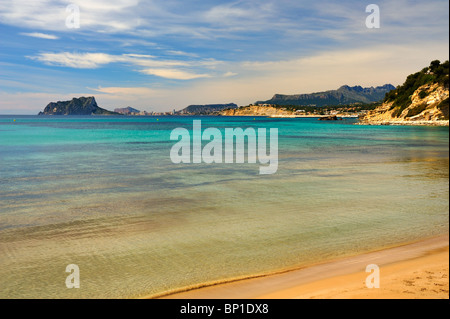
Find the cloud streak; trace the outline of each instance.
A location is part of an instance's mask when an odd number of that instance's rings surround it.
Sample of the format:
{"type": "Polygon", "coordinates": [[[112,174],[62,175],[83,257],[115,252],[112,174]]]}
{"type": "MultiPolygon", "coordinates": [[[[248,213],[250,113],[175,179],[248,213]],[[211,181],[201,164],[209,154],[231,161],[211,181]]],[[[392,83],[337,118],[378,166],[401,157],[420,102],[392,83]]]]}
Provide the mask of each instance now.
{"type": "Polygon", "coordinates": [[[54,35],[42,33],[37,32],[33,32],[31,33],[20,33],[20,35],[24,35],[25,36],[39,38],[44,39],[55,40],[59,39],[59,37],[54,35]]]}
{"type": "MultiPolygon", "coordinates": [[[[146,37],[156,37],[168,35],[198,39],[233,39],[246,38],[250,34],[262,37],[269,34],[288,40],[292,34],[306,32],[322,38],[337,38],[364,32],[365,4],[358,1],[351,0],[342,2],[328,1],[312,2],[280,0],[249,0],[225,2],[219,1],[198,2],[169,0],[76,0],[76,5],[80,7],[81,31],[86,32],[131,34],[146,37]]],[[[64,25],[68,14],[64,8],[73,1],[63,0],[2,0],[0,4],[0,21],[5,24],[42,30],[74,33],[74,29],[69,29],[64,25]]],[[[425,3],[402,0],[393,2],[380,0],[378,3],[381,9],[383,27],[411,26],[414,22],[432,31],[444,21],[447,16],[448,2],[439,0],[429,1],[425,3]]]]}
{"type": "Polygon", "coordinates": [[[75,68],[84,69],[94,69],[106,64],[120,61],[122,57],[113,56],[108,54],[100,53],[78,53],[62,52],[60,53],[42,53],[36,56],[28,56],[28,58],[42,62],[49,65],[75,68]]]}
{"type": "Polygon", "coordinates": [[[184,80],[190,80],[194,79],[211,77],[211,75],[205,74],[197,74],[179,70],[173,69],[143,69],[145,70],[141,70],[141,72],[149,75],[153,75],[169,79],[184,80]]]}
{"type": "Polygon", "coordinates": [[[145,68],[139,70],[141,73],[169,79],[180,80],[191,80],[201,78],[211,77],[211,74],[201,73],[197,73],[187,70],[173,68],[175,67],[192,68],[199,68],[211,67],[221,62],[209,59],[205,60],[192,61],[166,60],[158,60],[156,56],[139,54],[130,54],[114,55],[103,53],[85,53],[62,52],[58,53],[41,53],[36,56],[28,56],[30,59],[42,62],[48,65],[54,66],[67,67],[79,69],[95,69],[111,63],[124,63],[145,68]]]}

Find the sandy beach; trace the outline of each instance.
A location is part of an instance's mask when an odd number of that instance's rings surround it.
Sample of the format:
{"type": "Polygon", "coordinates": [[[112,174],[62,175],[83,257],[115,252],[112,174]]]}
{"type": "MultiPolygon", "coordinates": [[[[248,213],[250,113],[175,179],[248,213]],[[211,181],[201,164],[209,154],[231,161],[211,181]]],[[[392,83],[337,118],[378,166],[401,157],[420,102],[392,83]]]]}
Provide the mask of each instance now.
{"type": "Polygon", "coordinates": [[[417,242],[329,262],[278,274],[243,280],[201,288],[166,296],[162,298],[189,299],[207,298],[216,299],[259,299],[308,299],[313,298],[330,299],[382,299],[445,298],[449,298],[449,234],[417,242]],[[376,264],[380,270],[380,288],[367,288],[365,282],[370,273],[365,271],[368,264],[376,264]]]}

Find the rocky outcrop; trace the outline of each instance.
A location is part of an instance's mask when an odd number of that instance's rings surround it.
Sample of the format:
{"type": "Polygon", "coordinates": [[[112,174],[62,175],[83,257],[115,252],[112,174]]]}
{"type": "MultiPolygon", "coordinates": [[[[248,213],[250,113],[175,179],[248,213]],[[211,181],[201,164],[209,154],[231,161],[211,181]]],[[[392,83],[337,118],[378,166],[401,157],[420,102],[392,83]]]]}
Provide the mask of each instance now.
{"type": "Polygon", "coordinates": [[[43,112],[39,112],[38,116],[39,115],[116,115],[120,113],[112,112],[99,107],[96,102],[94,97],[81,97],[79,98],[74,98],[70,101],[64,101],[52,102],[48,104],[45,108],[43,112]]]}
{"type": "Polygon", "coordinates": [[[361,124],[406,124],[415,125],[419,124],[430,125],[448,125],[449,115],[449,60],[442,63],[438,60],[433,60],[429,66],[424,68],[420,71],[408,76],[403,84],[395,89],[386,94],[383,104],[379,107],[367,113],[361,120],[361,124]]]}
{"type": "Polygon", "coordinates": [[[333,116],[324,116],[319,118],[318,120],[325,121],[333,121],[342,120],[342,118],[339,118],[335,115],[331,115],[333,116]]]}
{"type": "Polygon", "coordinates": [[[277,108],[269,106],[265,106],[251,105],[252,106],[241,107],[237,109],[230,109],[220,112],[220,115],[227,116],[277,116],[291,115],[295,114],[291,111],[286,110],[281,108],[277,108]]]}
{"type": "Polygon", "coordinates": [[[123,114],[128,115],[134,113],[140,113],[140,110],[135,109],[131,107],[127,107],[125,108],[118,108],[114,109],[114,112],[123,114]]]}
{"type": "Polygon", "coordinates": [[[235,103],[229,103],[227,104],[218,104],[196,105],[190,105],[179,112],[180,114],[201,115],[206,115],[213,114],[217,112],[219,112],[225,109],[234,109],[238,107],[235,103]]]}
{"type": "Polygon", "coordinates": [[[383,103],[380,107],[367,113],[361,120],[361,124],[425,124],[448,125],[449,115],[449,89],[438,83],[426,84],[418,88],[411,96],[411,104],[399,113],[393,105],[393,101],[383,103]]]}

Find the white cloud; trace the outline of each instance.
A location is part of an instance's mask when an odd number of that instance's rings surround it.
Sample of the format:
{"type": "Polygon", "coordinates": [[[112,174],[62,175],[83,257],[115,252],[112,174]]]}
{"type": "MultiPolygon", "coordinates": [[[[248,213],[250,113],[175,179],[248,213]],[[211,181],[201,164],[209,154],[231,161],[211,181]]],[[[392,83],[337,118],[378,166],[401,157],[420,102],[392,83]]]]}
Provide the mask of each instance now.
{"type": "Polygon", "coordinates": [[[168,50],[167,53],[171,55],[179,56],[194,57],[198,57],[198,54],[185,52],[184,51],[174,50],[168,50]]]}
{"type": "MultiPolygon", "coordinates": [[[[272,1],[234,1],[230,3],[226,3],[214,6],[204,12],[201,12],[199,18],[203,21],[208,23],[215,28],[219,28],[223,31],[234,33],[234,32],[266,30],[276,28],[280,23],[282,5],[289,6],[289,3],[279,4],[275,5],[272,1]]],[[[227,35],[223,34],[221,36],[227,35]]]]}
{"type": "Polygon", "coordinates": [[[207,67],[211,68],[221,62],[209,59],[196,61],[162,60],[157,60],[157,57],[151,55],[133,54],[112,55],[103,53],[81,53],[61,52],[59,53],[41,53],[36,56],[28,58],[42,62],[46,64],[51,65],[75,68],[84,69],[94,69],[107,64],[119,62],[144,67],[139,72],[169,79],[184,80],[189,80],[201,78],[210,77],[211,75],[203,73],[196,73],[189,70],[193,68],[203,68],[207,67]],[[184,67],[188,69],[184,70],[172,67],[184,67]]]}
{"type": "Polygon", "coordinates": [[[54,40],[58,39],[60,38],[54,35],[42,33],[36,32],[32,32],[34,33],[20,33],[21,35],[38,38],[54,40]]]}
{"type": "Polygon", "coordinates": [[[120,61],[121,57],[102,53],[78,53],[63,52],[59,53],[42,53],[37,56],[31,57],[27,57],[29,58],[43,62],[49,65],[52,65],[68,67],[86,69],[90,69],[97,68],[102,65],[107,64],[114,62],[120,61]]]}
{"type": "Polygon", "coordinates": [[[139,58],[155,58],[155,56],[151,55],[135,54],[124,54],[125,56],[139,58]]]}
{"type": "Polygon", "coordinates": [[[238,74],[230,71],[229,71],[227,72],[222,76],[226,77],[230,77],[235,76],[238,74]]]}
{"type": "MultiPolygon", "coordinates": [[[[303,37],[342,40],[351,40],[354,35],[363,35],[367,31],[364,25],[366,16],[364,3],[353,1],[336,2],[327,0],[318,2],[281,0],[277,1],[270,0],[218,2],[195,2],[171,0],[76,0],[1,0],[0,5],[0,21],[4,24],[27,28],[65,32],[119,33],[135,35],[141,39],[123,39],[123,45],[131,45],[137,41],[156,40],[159,36],[172,35],[197,39],[248,39],[255,31],[261,36],[274,35],[287,41],[301,41],[303,37]],[[72,2],[80,6],[80,30],[69,29],[64,25],[68,14],[65,10],[66,6],[72,2]]],[[[435,33],[448,32],[448,2],[436,0],[423,2],[400,0],[396,2],[381,0],[376,3],[380,6],[382,17],[382,29],[377,31],[394,40],[403,38],[401,34],[414,29],[410,36],[431,36],[435,33]]],[[[175,47],[174,52],[182,51],[175,47]]],[[[152,41],[146,45],[154,45],[152,41]]]]}
{"type": "Polygon", "coordinates": [[[189,80],[201,78],[211,77],[210,75],[206,74],[197,74],[179,70],[173,69],[145,69],[140,72],[150,75],[153,75],[169,79],[184,80],[189,80]]]}
{"type": "Polygon", "coordinates": [[[73,31],[72,29],[68,29],[65,24],[66,18],[70,13],[66,12],[67,5],[74,3],[80,8],[80,22],[81,28],[99,31],[123,31],[135,29],[139,24],[135,9],[139,3],[139,0],[98,0],[94,1],[86,0],[79,0],[75,1],[67,0],[4,0],[0,2],[0,19],[2,23],[21,27],[36,28],[43,30],[64,31],[73,31]]]}

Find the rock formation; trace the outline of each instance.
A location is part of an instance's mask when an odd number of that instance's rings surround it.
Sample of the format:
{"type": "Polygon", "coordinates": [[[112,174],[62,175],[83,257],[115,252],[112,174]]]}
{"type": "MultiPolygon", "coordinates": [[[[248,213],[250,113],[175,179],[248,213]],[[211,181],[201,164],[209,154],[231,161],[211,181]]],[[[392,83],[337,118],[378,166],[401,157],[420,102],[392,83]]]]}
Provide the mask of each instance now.
{"type": "Polygon", "coordinates": [[[118,108],[114,109],[114,112],[123,114],[128,115],[132,113],[140,113],[140,110],[135,109],[131,107],[127,107],[125,108],[118,108]]]}
{"type": "Polygon", "coordinates": [[[442,64],[437,61],[432,63],[429,67],[409,76],[404,84],[400,86],[390,94],[386,96],[384,103],[379,107],[374,110],[368,112],[361,120],[361,124],[423,124],[448,125],[449,115],[449,97],[448,74],[448,60],[442,64]]]}
{"type": "Polygon", "coordinates": [[[99,107],[96,102],[94,97],[82,97],[78,98],[74,98],[70,101],[64,101],[52,102],[48,104],[45,108],[43,112],[39,112],[38,116],[39,115],[116,115],[119,113],[112,112],[99,107]]]}
{"type": "Polygon", "coordinates": [[[226,116],[275,116],[290,115],[295,114],[291,111],[280,108],[277,108],[269,106],[265,106],[251,105],[251,106],[236,108],[238,109],[228,109],[221,112],[220,114],[226,116]]]}
{"type": "Polygon", "coordinates": [[[198,115],[206,115],[213,114],[217,112],[219,112],[225,109],[234,109],[238,106],[234,103],[230,103],[228,104],[219,104],[197,105],[190,105],[177,113],[183,114],[198,115]]]}

